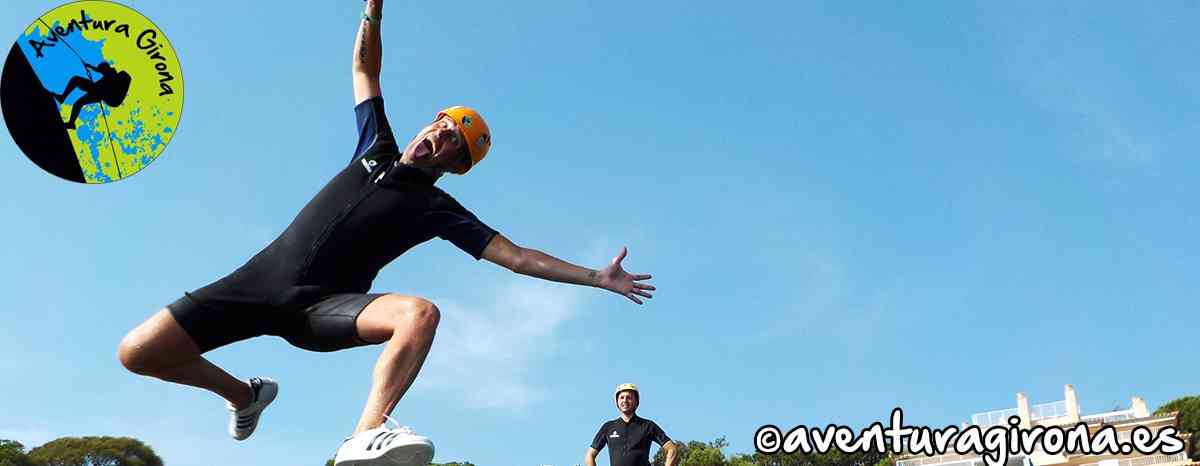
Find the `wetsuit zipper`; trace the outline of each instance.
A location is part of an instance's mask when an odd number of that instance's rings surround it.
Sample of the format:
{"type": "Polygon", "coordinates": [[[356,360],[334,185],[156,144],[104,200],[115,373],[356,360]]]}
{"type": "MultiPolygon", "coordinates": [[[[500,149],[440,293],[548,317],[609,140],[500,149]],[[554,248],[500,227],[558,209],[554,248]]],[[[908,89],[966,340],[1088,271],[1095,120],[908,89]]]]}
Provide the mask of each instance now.
{"type": "Polygon", "coordinates": [[[388,163],[379,175],[369,174],[369,188],[363,193],[353,202],[347,205],[323,230],[321,234],[314,242],[306,256],[300,276],[302,280],[306,280],[312,262],[315,258],[316,254],[332,232],[335,227],[341,224],[342,220],[360,204],[374,193],[378,188],[378,181],[387,175],[393,165],[388,163]]]}

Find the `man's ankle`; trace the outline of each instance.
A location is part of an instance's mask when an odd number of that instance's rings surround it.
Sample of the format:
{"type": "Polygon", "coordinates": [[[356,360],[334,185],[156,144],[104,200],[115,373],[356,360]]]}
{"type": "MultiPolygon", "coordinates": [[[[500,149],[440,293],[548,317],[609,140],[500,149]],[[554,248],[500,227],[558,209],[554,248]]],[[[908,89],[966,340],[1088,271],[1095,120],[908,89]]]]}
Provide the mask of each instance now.
{"type": "Polygon", "coordinates": [[[244,393],[244,397],[237,400],[230,400],[236,409],[240,410],[249,407],[255,398],[255,393],[253,387],[247,382],[245,384],[246,390],[241,393],[244,393]]]}

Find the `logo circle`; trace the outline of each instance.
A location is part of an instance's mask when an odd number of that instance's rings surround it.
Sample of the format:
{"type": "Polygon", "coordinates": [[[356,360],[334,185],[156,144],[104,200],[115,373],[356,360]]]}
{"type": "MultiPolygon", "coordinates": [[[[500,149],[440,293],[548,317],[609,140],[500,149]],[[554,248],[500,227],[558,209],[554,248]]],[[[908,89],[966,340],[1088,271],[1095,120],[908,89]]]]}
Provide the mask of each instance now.
{"type": "Polygon", "coordinates": [[[45,171],[73,182],[96,184],[116,181],[137,173],[156,160],[175,135],[182,111],[184,93],[183,78],[178,58],[166,35],[150,20],[130,7],[104,0],[84,0],[61,5],[34,19],[13,44],[0,75],[0,108],[11,136],[28,158],[45,171]]]}

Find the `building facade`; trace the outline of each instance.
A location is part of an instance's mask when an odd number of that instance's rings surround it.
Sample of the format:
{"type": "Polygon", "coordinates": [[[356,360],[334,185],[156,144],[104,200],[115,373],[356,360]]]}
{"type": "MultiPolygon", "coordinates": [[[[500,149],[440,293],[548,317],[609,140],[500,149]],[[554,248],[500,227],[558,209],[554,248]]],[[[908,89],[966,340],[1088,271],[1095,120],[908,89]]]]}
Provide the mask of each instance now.
{"type": "MultiPolygon", "coordinates": [[[[1080,411],[1075,390],[1071,385],[1064,386],[1064,399],[1049,403],[1031,405],[1023,393],[1017,393],[1016,407],[974,414],[970,424],[985,428],[998,425],[1007,425],[1009,417],[1019,417],[1021,429],[1029,429],[1035,426],[1057,426],[1068,429],[1083,423],[1093,435],[1105,426],[1113,426],[1120,441],[1128,441],[1136,427],[1143,426],[1156,433],[1163,427],[1172,426],[1178,428],[1178,413],[1169,413],[1157,416],[1151,415],[1144,400],[1136,396],[1132,397],[1130,407],[1126,409],[1084,415],[1080,411]]],[[[1068,453],[1050,454],[1043,451],[1036,451],[1031,454],[1011,456],[1005,466],[1200,466],[1200,462],[1194,462],[1188,459],[1186,451],[1175,454],[1143,454],[1135,451],[1129,454],[1108,455],[1074,454],[1068,453]]],[[[896,457],[896,466],[986,466],[980,455],[965,455],[949,454],[934,456],[908,454],[896,457]]],[[[1187,443],[1187,434],[1180,433],[1178,437],[1187,443]]],[[[963,428],[970,426],[964,422],[963,428]]]]}

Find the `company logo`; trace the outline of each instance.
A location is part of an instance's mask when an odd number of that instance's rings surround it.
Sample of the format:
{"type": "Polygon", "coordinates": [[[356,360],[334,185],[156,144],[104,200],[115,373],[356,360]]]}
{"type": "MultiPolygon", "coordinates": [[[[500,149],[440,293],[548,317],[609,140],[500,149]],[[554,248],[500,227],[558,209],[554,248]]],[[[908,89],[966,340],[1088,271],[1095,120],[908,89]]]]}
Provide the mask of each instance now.
{"type": "Polygon", "coordinates": [[[13,44],[0,75],[0,107],[11,136],[29,159],[43,169],[59,177],[81,183],[106,183],[132,176],[157,159],[176,132],[183,104],[183,79],[178,58],[164,33],[147,18],[127,6],[107,1],[89,0],[64,4],[34,19],[13,44]]]}
{"type": "Polygon", "coordinates": [[[611,438],[620,438],[620,437],[617,431],[615,430],[608,436],[611,438]]]}

